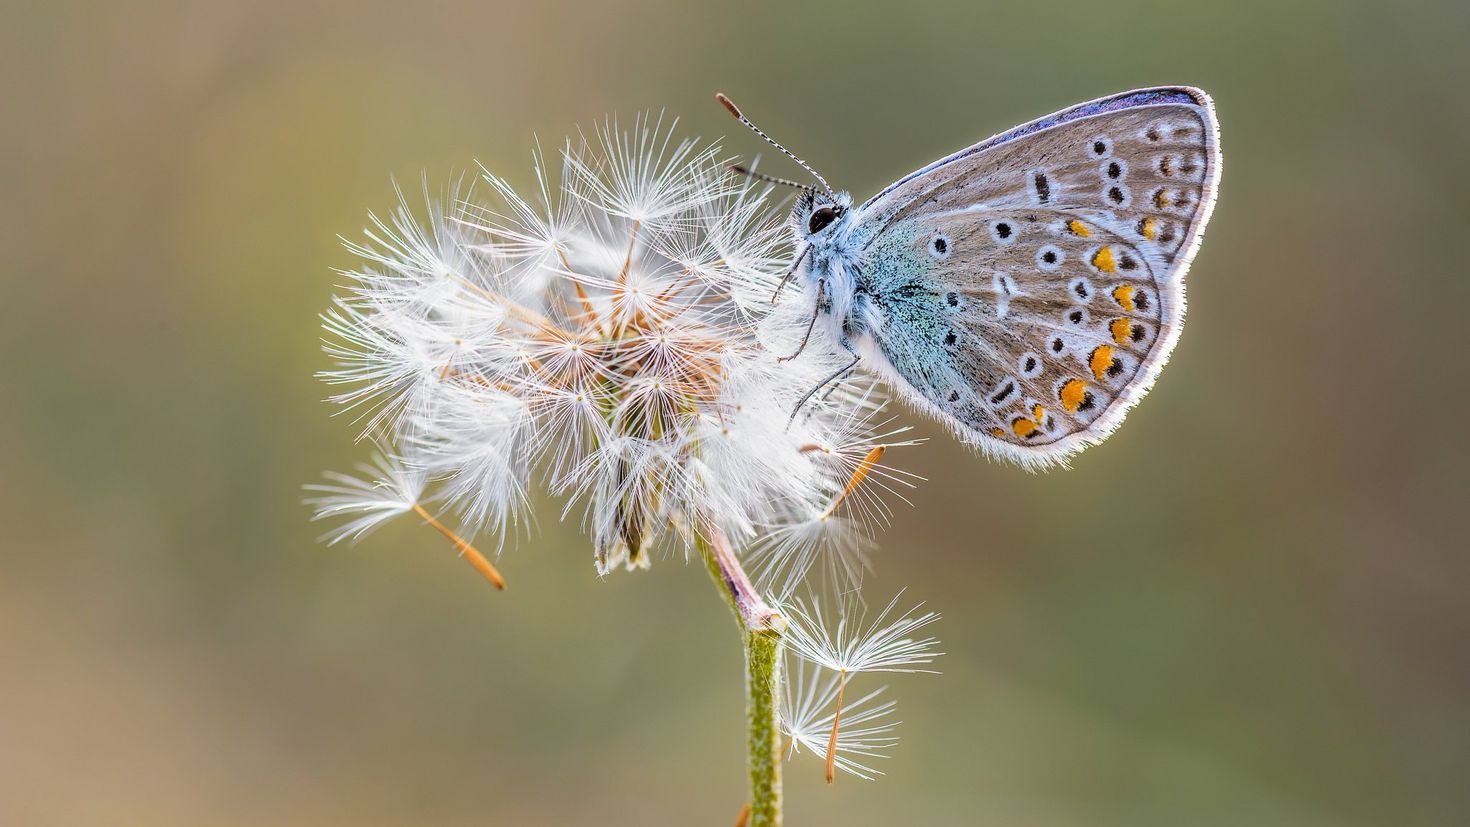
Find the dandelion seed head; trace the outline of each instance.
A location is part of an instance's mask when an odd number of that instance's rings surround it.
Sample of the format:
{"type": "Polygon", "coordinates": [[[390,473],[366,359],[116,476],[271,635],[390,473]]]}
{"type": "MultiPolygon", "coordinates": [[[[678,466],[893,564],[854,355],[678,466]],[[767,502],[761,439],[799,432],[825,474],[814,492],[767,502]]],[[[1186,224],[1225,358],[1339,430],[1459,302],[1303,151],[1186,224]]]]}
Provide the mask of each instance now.
{"type": "Polygon", "coordinates": [[[748,554],[767,558],[772,575],[762,584],[784,595],[825,550],[846,561],[831,568],[855,579],[867,542],[858,527],[886,517],[884,497],[908,484],[909,477],[862,460],[878,445],[897,446],[913,441],[885,421],[872,379],[851,377],[791,418],[796,404],[846,357],[818,343],[799,359],[779,364],[774,355],[792,349],[810,313],[810,299],[795,291],[773,305],[770,297],[791,256],[790,239],[771,187],[732,173],[719,145],[678,137],[673,119],[640,115],[627,127],[609,119],[549,157],[534,153],[534,185],[524,192],[482,167],[478,189],[459,181],[435,195],[424,186],[424,208],[414,210],[400,190],[400,205],[384,217],[371,216],[363,240],[344,243],[360,261],[323,319],[332,367],[321,374],[336,401],[392,459],[369,476],[411,475],[413,497],[384,497],[376,482],[335,477],[315,500],[321,516],[356,515],[335,537],[356,537],[428,496],[454,510],[468,531],[503,536],[528,523],[527,500],[538,487],[565,499],[564,517],[578,513],[591,539],[598,571],[646,567],[657,548],[686,552],[691,527],[717,526],[748,554]]]}

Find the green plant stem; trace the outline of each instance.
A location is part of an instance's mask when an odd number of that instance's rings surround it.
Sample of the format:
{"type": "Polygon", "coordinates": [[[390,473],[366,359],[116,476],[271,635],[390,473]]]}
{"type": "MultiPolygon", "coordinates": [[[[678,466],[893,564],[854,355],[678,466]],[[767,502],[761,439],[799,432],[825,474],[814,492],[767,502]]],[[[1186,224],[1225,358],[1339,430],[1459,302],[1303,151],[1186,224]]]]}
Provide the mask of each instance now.
{"type": "Polygon", "coordinates": [[[746,709],[750,810],[749,827],[780,827],[782,820],[782,791],[778,697],[785,620],[765,603],[753,587],[719,530],[705,526],[695,539],[712,579],[736,617],[745,651],[746,669],[746,709]]]}
{"type": "Polygon", "coordinates": [[[778,700],[782,641],[780,633],[769,629],[744,632],[746,651],[747,718],[748,736],[748,770],[751,789],[751,827],[779,827],[782,822],[782,789],[778,700]]]}

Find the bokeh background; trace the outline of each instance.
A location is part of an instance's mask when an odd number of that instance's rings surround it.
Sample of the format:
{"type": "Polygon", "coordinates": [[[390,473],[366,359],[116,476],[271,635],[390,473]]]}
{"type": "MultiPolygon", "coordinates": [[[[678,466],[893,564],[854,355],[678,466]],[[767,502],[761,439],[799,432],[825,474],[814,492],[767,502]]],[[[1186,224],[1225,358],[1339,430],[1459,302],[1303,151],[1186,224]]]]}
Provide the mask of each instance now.
{"type": "Polygon", "coordinates": [[[985,462],[909,414],[933,440],[897,459],[928,479],[883,537],[871,594],[908,590],[943,612],[944,676],[895,679],[905,737],[880,782],[822,785],[820,763],[806,758],[788,770],[789,824],[1257,825],[1452,825],[1470,822],[1470,627],[1465,420],[1470,193],[1470,7],[1463,2],[1009,3],[538,3],[236,2],[6,3],[0,51],[0,813],[4,825],[682,825],[731,823],[743,797],[740,653],[727,613],[696,566],[661,560],[650,573],[596,579],[586,543],[553,518],[501,563],[512,588],[496,594],[427,529],[404,520],[353,549],[318,546],[298,486],[356,459],[351,426],[320,403],[317,316],[349,258],[335,242],[393,203],[389,177],[440,180],[478,159],[525,184],[533,134],[551,141],[608,113],[667,107],[690,129],[747,153],[761,149],[710,98],[720,89],[859,198],[931,159],[1017,123],[1084,99],[1142,85],[1189,82],[1218,101],[1226,159],[1221,203],[1191,277],[1189,326],[1160,384],[1117,435],[1063,472],[1035,476],[985,462]]]}

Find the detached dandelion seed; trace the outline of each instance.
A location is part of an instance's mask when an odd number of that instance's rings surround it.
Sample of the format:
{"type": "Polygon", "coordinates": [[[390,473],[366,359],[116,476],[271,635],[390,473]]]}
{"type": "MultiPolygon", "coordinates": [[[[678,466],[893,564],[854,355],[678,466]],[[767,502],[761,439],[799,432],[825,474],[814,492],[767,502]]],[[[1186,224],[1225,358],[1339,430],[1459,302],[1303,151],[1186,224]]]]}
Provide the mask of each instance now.
{"type": "Polygon", "coordinates": [[[871,691],[843,706],[841,698],[845,685],[845,676],[831,674],[817,664],[797,663],[790,665],[784,698],[782,727],[790,742],[787,752],[794,753],[804,749],[816,755],[826,755],[827,771],[841,770],[867,780],[883,773],[862,762],[868,759],[886,759],[888,751],[899,741],[894,733],[898,722],[891,719],[896,709],[896,701],[880,699],[887,690],[886,686],[871,691]]]}
{"type": "Polygon", "coordinates": [[[835,779],[839,733],[842,717],[844,692],[850,675],[866,672],[933,672],[927,666],[943,653],[933,651],[938,642],[934,637],[915,638],[914,634],[939,618],[936,612],[919,612],[921,604],[890,619],[900,597],[900,592],[865,626],[862,608],[856,596],[850,594],[841,600],[835,625],[829,623],[819,603],[814,601],[808,606],[796,601],[783,607],[790,617],[789,640],[791,651],[799,657],[836,673],[836,686],[830,730],[826,750],[826,780],[830,785],[835,779]]]}
{"type": "Polygon", "coordinates": [[[305,488],[320,495],[306,499],[308,503],[317,507],[316,519],[357,514],[346,523],[331,531],[323,537],[330,545],[345,540],[353,542],[394,517],[412,512],[452,542],[456,549],[496,588],[503,590],[506,582],[498,570],[475,548],[429,513],[420,503],[425,476],[384,453],[375,455],[372,465],[360,464],[359,469],[368,476],[363,478],[332,472],[325,475],[332,484],[309,484],[305,488]]]}
{"type": "Polygon", "coordinates": [[[835,672],[937,672],[927,667],[944,653],[935,650],[939,640],[932,637],[914,637],[916,633],[939,619],[939,613],[921,611],[923,603],[896,615],[894,611],[902,595],[901,591],[870,621],[865,620],[866,613],[858,596],[851,593],[839,599],[835,623],[830,619],[831,611],[824,611],[820,601],[793,601],[781,606],[791,620],[789,643],[792,653],[835,672]]]}

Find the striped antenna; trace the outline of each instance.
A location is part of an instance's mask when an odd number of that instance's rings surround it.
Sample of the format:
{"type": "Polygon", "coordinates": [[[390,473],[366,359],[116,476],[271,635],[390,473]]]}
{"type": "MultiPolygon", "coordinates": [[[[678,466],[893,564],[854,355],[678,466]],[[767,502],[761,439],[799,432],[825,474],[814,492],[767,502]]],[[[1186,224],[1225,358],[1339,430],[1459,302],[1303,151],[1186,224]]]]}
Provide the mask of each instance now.
{"type": "Polygon", "coordinates": [[[743,115],[737,106],[724,93],[717,93],[716,98],[733,116],[763,139],[795,162],[816,179],[835,202],[837,196],[826,180],[807,163],[770,137],[743,115]]]}
{"type": "Polygon", "coordinates": [[[782,185],[805,190],[814,190],[811,185],[798,182],[792,180],[769,175],[752,170],[740,164],[732,164],[729,169],[733,172],[750,177],[756,180],[782,185]]]}

